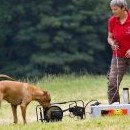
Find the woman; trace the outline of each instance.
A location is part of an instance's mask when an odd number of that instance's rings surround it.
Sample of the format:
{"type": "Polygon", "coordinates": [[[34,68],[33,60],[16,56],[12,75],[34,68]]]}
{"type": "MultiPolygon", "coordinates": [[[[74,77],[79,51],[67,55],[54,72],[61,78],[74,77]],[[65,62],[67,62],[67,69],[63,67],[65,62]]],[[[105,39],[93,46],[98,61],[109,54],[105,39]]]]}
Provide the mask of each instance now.
{"type": "Polygon", "coordinates": [[[113,14],[114,15],[110,17],[108,21],[108,42],[112,49],[113,53],[111,64],[110,71],[108,79],[109,79],[108,86],[108,95],[109,103],[111,104],[115,102],[120,102],[119,91],[119,86],[122,79],[125,71],[130,64],[130,12],[128,11],[127,4],[126,0],[111,0],[110,5],[111,10],[113,14]]]}

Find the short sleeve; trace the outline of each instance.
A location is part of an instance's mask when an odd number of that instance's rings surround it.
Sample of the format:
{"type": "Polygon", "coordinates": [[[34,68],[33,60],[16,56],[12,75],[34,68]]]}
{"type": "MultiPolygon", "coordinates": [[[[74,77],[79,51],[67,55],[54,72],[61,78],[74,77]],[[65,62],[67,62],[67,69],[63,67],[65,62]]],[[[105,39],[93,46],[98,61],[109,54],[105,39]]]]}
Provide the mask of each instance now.
{"type": "Polygon", "coordinates": [[[114,26],[115,21],[113,17],[111,17],[110,19],[109,17],[108,24],[108,32],[111,32],[112,33],[114,26]]]}

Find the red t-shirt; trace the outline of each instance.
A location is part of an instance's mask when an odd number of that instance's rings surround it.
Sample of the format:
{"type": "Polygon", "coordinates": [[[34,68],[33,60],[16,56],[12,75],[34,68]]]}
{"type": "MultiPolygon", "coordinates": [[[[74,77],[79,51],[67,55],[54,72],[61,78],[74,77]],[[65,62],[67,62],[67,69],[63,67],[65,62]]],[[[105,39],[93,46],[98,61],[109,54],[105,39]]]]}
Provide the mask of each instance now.
{"type": "MultiPolygon", "coordinates": [[[[130,12],[128,12],[128,16],[126,21],[124,22],[126,23],[121,24],[118,19],[117,17],[113,16],[110,17],[108,21],[108,31],[112,33],[113,35],[113,37],[117,42],[119,46],[119,49],[117,49],[117,55],[119,57],[126,58],[125,55],[126,52],[129,48],[130,50],[130,12]]],[[[113,56],[114,56],[116,55],[116,51],[113,51],[113,56]]]]}

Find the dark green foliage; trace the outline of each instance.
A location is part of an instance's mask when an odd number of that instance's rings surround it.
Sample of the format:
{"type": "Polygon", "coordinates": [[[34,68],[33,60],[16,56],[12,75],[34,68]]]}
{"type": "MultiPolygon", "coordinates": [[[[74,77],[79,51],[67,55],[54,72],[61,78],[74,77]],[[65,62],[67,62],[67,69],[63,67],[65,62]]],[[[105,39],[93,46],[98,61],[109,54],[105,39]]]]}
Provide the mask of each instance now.
{"type": "Polygon", "coordinates": [[[105,73],[108,65],[106,58],[107,30],[107,20],[110,14],[109,5],[109,1],[105,0],[35,0],[37,1],[31,0],[13,0],[7,1],[1,0],[0,9],[0,73],[10,74],[18,76],[38,76],[42,75],[46,73],[63,73],[80,72],[87,73],[85,72],[96,73],[105,73]]]}

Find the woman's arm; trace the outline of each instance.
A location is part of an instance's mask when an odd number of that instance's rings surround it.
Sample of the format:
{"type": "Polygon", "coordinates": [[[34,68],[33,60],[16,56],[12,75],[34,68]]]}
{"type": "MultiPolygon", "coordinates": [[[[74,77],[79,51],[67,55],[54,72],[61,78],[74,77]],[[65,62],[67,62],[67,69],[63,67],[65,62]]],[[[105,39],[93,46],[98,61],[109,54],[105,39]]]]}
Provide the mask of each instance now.
{"type": "Polygon", "coordinates": [[[130,58],[130,50],[129,48],[126,52],[125,56],[128,58],[130,58]]]}
{"type": "Polygon", "coordinates": [[[108,36],[107,40],[110,45],[113,51],[114,50],[119,48],[118,44],[114,38],[113,40],[113,36],[111,32],[108,32],[108,36]]]}

